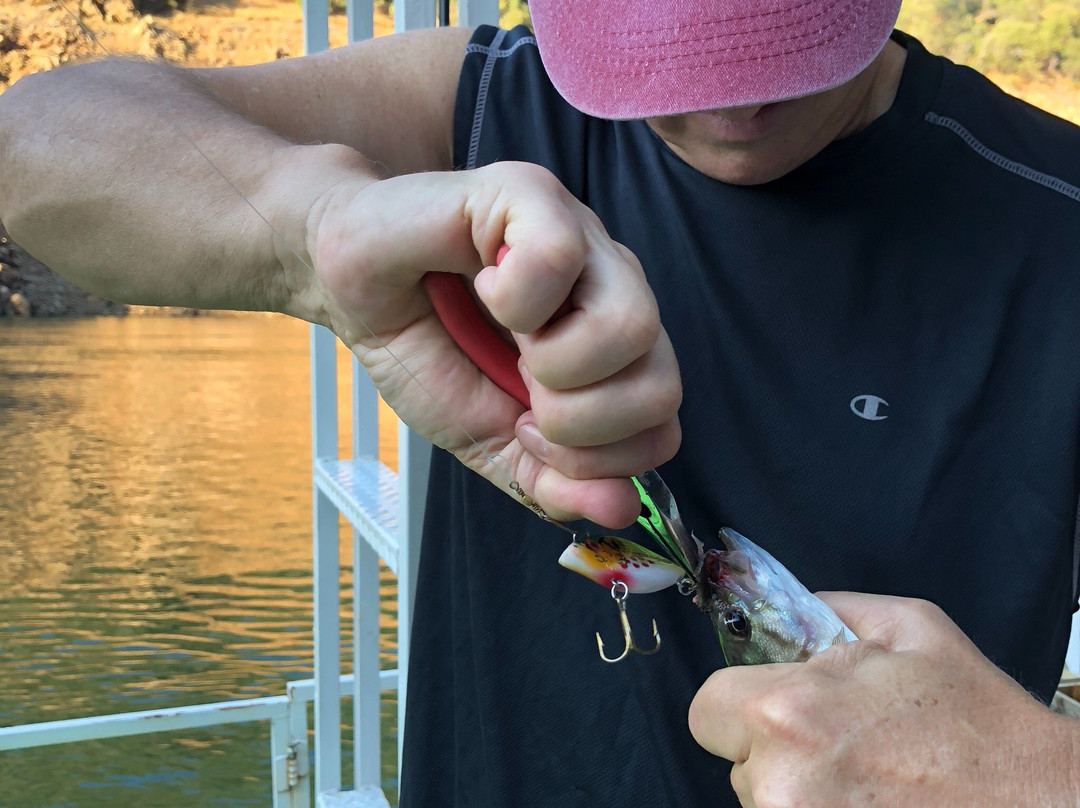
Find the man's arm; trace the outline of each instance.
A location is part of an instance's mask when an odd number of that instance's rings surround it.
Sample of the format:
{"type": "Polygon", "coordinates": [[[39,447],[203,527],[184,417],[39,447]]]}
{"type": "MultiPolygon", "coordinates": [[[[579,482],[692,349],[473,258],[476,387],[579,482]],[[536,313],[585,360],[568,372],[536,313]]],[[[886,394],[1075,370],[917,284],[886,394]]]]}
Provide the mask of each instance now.
{"type": "Polygon", "coordinates": [[[105,297],[131,302],[199,307],[283,310],[318,321],[318,311],[296,310],[296,292],[311,283],[301,263],[311,263],[305,236],[311,211],[327,189],[344,180],[450,168],[454,97],[468,30],[446,28],[372,41],[308,57],[248,67],[190,71],[152,63],[111,60],[29,76],[0,96],[0,174],[4,179],[0,218],[13,239],[74,282],[105,297]]]}
{"type": "Polygon", "coordinates": [[[20,81],[0,97],[0,219],[19,243],[75,283],[106,298],[139,303],[280,311],[330,327],[356,354],[385,398],[406,423],[503,489],[513,480],[556,519],[585,517],[614,528],[632,523],[641,507],[627,478],[672,457],[681,439],[677,416],[682,390],[676,362],[640,265],[630,252],[610,239],[599,220],[542,167],[500,162],[472,171],[450,171],[454,102],[468,31],[439,29],[387,38],[312,57],[248,68],[184,71],[160,65],[113,61],[62,69],[20,81]],[[494,319],[515,334],[532,403],[528,413],[485,378],[446,335],[420,283],[428,271],[454,272],[469,278],[494,319]],[[573,309],[552,328],[543,327],[568,297],[573,309]],[[502,243],[511,247],[500,267],[492,266],[502,243]]]}

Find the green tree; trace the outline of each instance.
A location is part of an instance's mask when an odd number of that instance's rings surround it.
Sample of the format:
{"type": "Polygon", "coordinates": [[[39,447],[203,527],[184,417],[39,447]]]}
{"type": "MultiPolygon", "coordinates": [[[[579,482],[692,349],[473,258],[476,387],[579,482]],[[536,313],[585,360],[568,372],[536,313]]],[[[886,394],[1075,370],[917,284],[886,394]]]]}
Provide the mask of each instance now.
{"type": "Polygon", "coordinates": [[[1065,2],[1053,2],[1042,9],[1039,33],[1044,55],[1042,70],[1046,72],[1056,71],[1075,79],[1080,79],[1080,4],[1065,2]]]}
{"type": "Polygon", "coordinates": [[[979,69],[1024,76],[1059,74],[1080,78],[1080,3],[1070,0],[905,0],[898,25],[924,42],[930,50],[979,69]]]}
{"type": "Polygon", "coordinates": [[[527,0],[500,0],[499,4],[500,16],[500,25],[505,28],[510,28],[519,24],[523,24],[531,27],[531,17],[529,12],[527,0]]]}

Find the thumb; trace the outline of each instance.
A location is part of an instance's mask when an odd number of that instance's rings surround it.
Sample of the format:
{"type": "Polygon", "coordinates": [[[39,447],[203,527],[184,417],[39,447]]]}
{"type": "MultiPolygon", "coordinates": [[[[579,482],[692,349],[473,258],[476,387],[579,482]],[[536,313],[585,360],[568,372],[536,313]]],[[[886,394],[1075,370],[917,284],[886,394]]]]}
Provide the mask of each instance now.
{"type": "Polygon", "coordinates": [[[850,592],[823,592],[816,595],[832,608],[836,613],[861,640],[873,641],[891,650],[908,650],[925,646],[928,640],[935,639],[948,632],[952,625],[940,608],[928,601],[918,599],[850,592]]]}

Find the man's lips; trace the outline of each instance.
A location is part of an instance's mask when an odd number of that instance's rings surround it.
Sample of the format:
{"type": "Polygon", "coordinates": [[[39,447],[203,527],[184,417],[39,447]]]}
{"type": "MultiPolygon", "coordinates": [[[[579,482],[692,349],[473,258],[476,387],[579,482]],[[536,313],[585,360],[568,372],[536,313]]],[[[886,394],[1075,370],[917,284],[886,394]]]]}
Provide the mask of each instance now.
{"type": "Polygon", "coordinates": [[[697,113],[713,135],[719,139],[732,141],[755,140],[767,135],[776,121],[781,103],[772,103],[756,107],[739,108],[704,111],[697,113]]]}

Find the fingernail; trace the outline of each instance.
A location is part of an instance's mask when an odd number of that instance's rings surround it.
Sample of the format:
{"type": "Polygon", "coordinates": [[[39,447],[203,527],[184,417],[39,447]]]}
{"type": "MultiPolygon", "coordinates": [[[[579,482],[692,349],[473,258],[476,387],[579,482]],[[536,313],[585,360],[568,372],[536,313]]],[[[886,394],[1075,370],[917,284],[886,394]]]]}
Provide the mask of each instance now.
{"type": "Polygon", "coordinates": [[[529,453],[542,459],[548,458],[549,444],[534,424],[529,423],[520,426],[517,431],[518,440],[529,453]]]}
{"type": "Polygon", "coordinates": [[[526,385],[527,386],[534,380],[526,364],[523,356],[518,356],[518,371],[526,385]]]}

